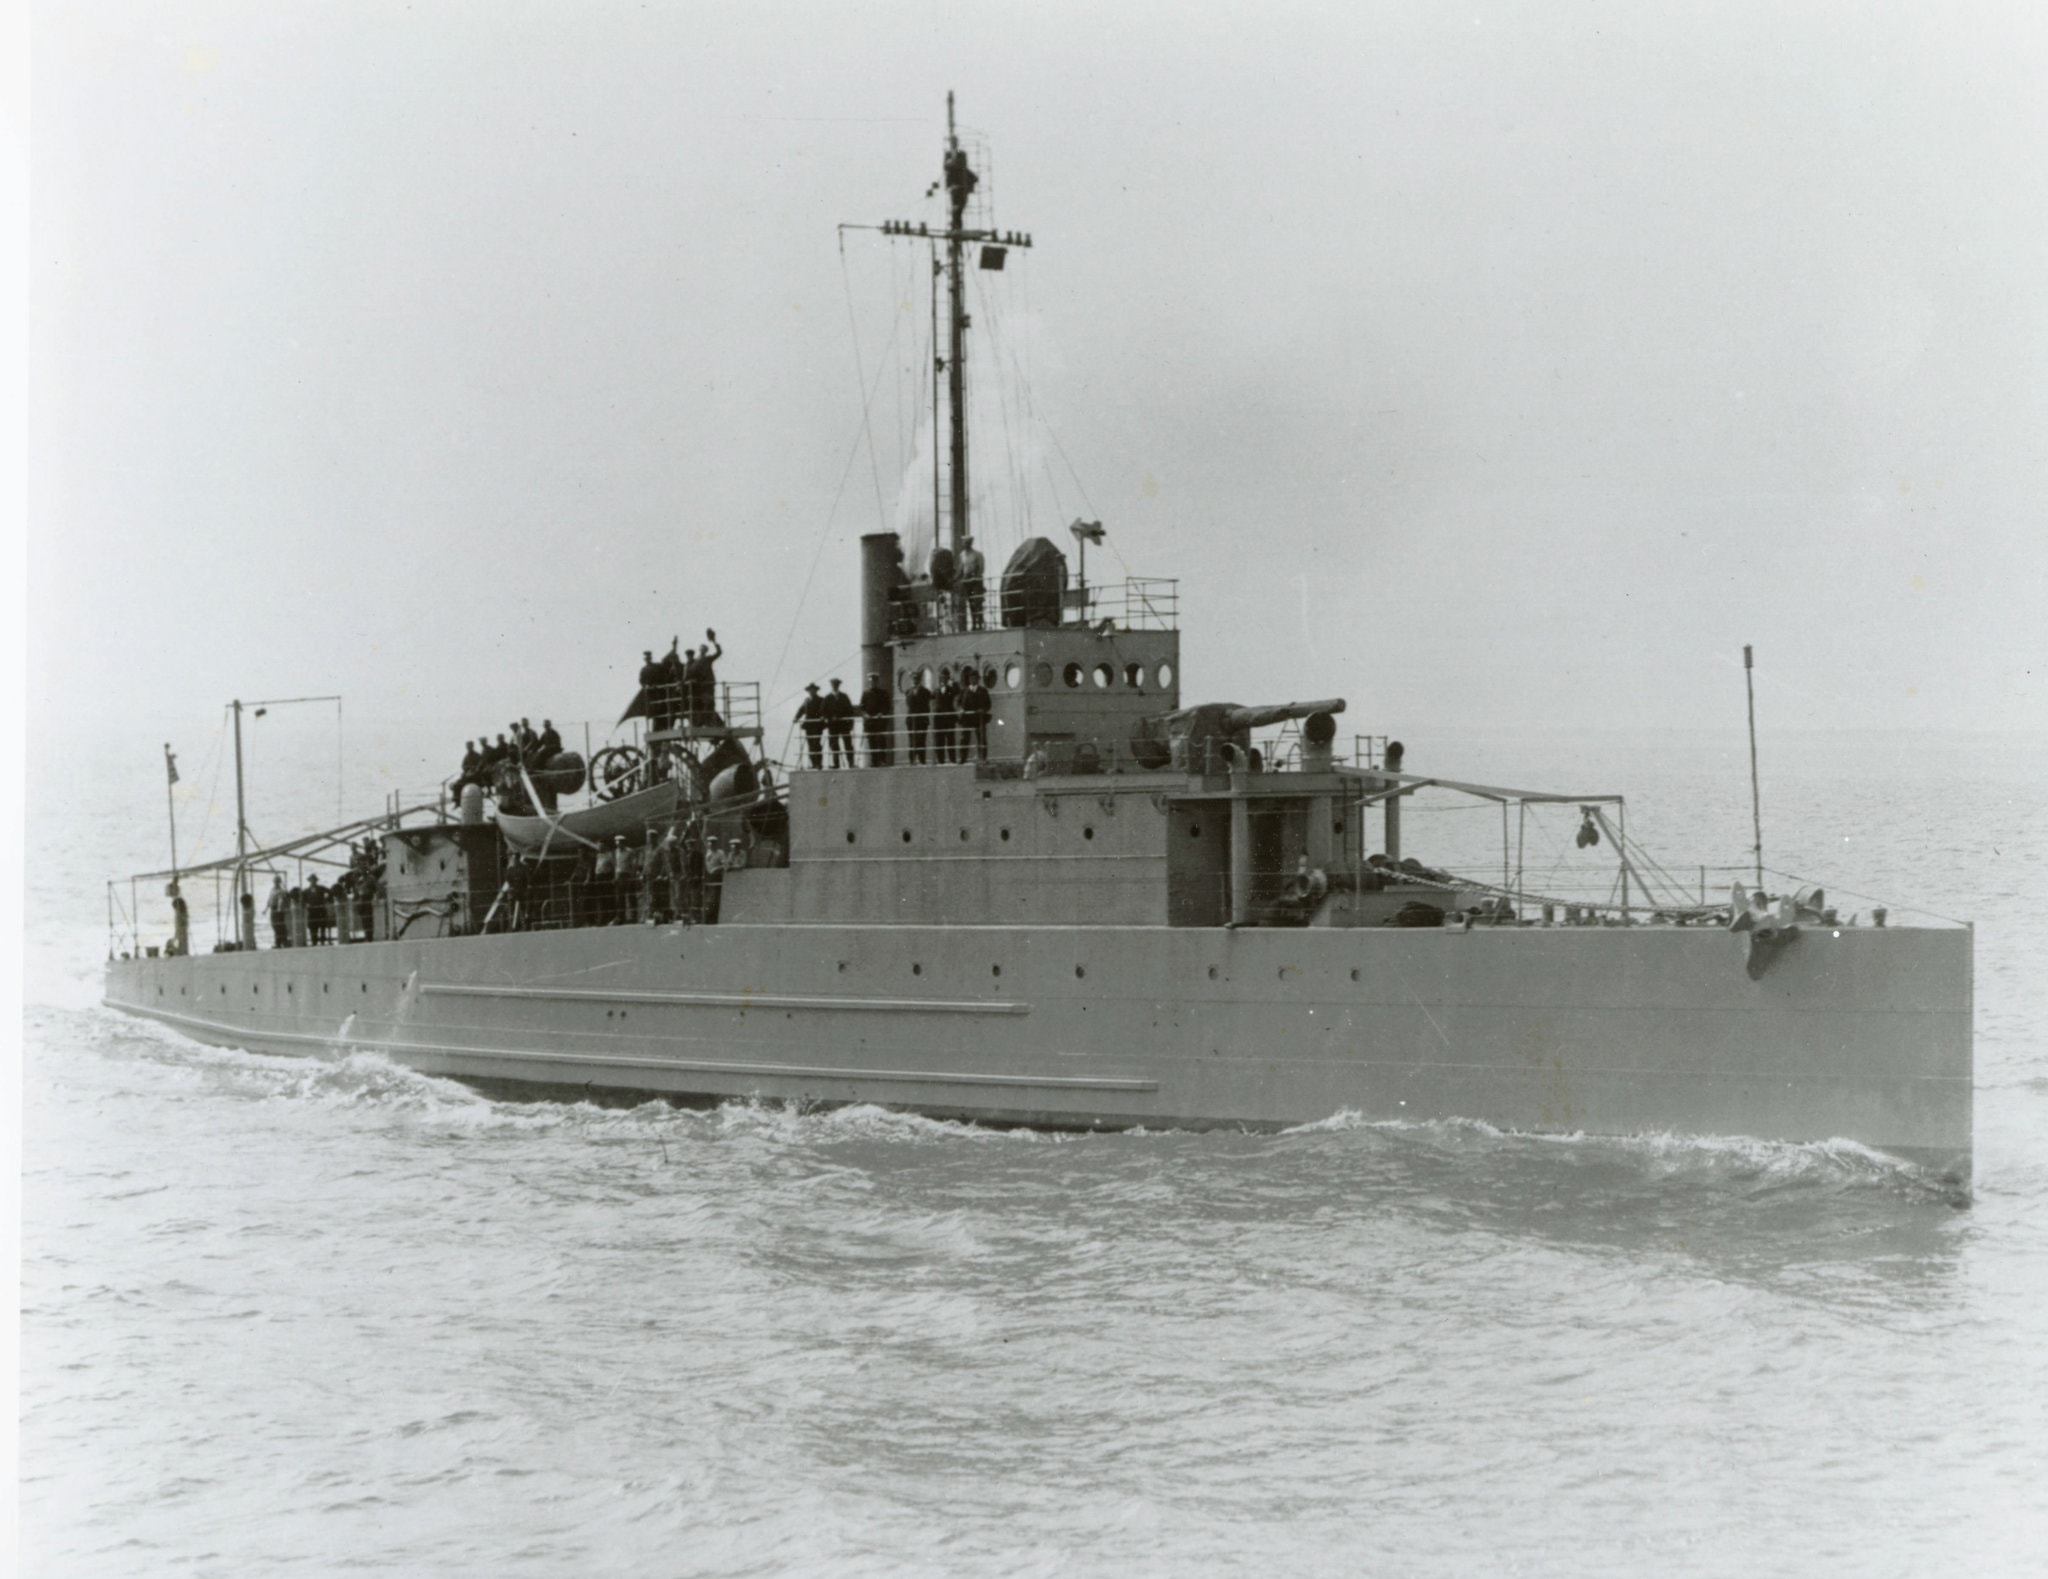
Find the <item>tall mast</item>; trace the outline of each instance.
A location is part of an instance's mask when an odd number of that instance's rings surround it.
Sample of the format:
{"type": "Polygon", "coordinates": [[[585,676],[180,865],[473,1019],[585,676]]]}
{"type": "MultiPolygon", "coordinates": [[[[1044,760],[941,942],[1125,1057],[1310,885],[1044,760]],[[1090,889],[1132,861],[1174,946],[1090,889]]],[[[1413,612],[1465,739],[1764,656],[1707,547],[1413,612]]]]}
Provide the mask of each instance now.
{"type": "Polygon", "coordinates": [[[970,321],[965,307],[963,259],[965,207],[979,179],[969,166],[956,134],[953,92],[947,94],[948,133],[942,176],[949,200],[950,221],[946,235],[950,341],[948,376],[951,479],[951,546],[956,558],[969,534],[969,488],[965,393],[966,332],[970,321]]]}
{"type": "Polygon", "coordinates": [[[245,803],[242,734],[241,728],[243,704],[238,698],[231,703],[233,715],[236,776],[236,817],[237,895],[240,891],[242,866],[247,850],[247,829],[245,803]]]}
{"type": "MultiPolygon", "coordinates": [[[[926,222],[886,221],[878,228],[886,235],[944,245],[943,254],[934,251],[934,330],[936,339],[936,276],[943,274],[948,290],[948,344],[943,358],[934,350],[935,363],[945,371],[949,409],[950,521],[949,544],[956,556],[971,532],[966,387],[967,331],[972,325],[965,298],[965,257],[969,245],[980,245],[980,267],[1001,270],[1007,250],[1032,246],[1030,235],[966,226],[966,209],[981,179],[970,165],[957,133],[954,96],[947,94],[947,133],[940,184],[948,199],[948,223],[936,232],[926,222]]],[[[934,464],[934,505],[936,513],[940,492],[934,464]]],[[[935,407],[938,397],[936,377],[932,394],[935,407]]]]}

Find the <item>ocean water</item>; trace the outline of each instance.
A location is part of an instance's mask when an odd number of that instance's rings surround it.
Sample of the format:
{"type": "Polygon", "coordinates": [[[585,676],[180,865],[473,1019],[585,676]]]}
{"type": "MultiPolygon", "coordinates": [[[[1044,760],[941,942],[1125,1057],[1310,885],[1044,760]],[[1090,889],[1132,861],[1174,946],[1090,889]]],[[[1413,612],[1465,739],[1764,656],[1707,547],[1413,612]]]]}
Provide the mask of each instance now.
{"type": "MultiPolygon", "coordinates": [[[[96,1007],[106,875],[155,860],[156,763],[32,783],[24,1115],[21,1503],[24,1572],[44,1576],[328,1574],[2026,1574],[2048,1571],[2048,933],[2042,901],[2048,747],[2039,741],[1806,738],[1767,743],[1766,857],[1858,908],[1875,896],[1977,925],[1977,1156],[1966,1193],[1847,1142],[1785,1147],[1732,1137],[1529,1138],[1462,1123],[1386,1127],[1341,1114],[1285,1135],[999,1133],[865,1108],[822,1113],[737,1105],[706,1112],[498,1102],[362,1053],[290,1060],[209,1048],[96,1007]]],[[[1672,865],[1739,862],[1750,838],[1740,738],[1461,739],[1409,740],[1418,771],[1631,795],[1629,828],[1672,865]]],[[[1498,869],[1498,812],[1412,814],[1409,851],[1498,869]]],[[[352,782],[424,781],[430,743],[365,742],[352,782]]],[[[258,808],[269,827],[322,816],[280,786],[258,808]]],[[[1573,813],[1529,846],[1574,861],[1573,813]]]]}

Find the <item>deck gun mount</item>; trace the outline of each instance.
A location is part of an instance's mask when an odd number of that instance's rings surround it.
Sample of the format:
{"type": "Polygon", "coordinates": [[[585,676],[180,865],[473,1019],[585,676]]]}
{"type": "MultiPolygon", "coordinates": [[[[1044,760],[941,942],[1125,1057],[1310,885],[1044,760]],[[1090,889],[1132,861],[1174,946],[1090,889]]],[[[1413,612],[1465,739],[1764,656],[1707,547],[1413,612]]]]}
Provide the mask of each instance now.
{"type": "Polygon", "coordinates": [[[1133,758],[1142,768],[1159,769],[1170,767],[1194,772],[1223,771],[1250,763],[1250,732],[1290,721],[1303,720],[1304,767],[1312,765],[1311,754],[1319,753],[1326,767],[1336,730],[1334,716],[1347,708],[1343,698],[1257,706],[1211,703],[1144,717],[1133,728],[1129,742],[1133,758]]]}

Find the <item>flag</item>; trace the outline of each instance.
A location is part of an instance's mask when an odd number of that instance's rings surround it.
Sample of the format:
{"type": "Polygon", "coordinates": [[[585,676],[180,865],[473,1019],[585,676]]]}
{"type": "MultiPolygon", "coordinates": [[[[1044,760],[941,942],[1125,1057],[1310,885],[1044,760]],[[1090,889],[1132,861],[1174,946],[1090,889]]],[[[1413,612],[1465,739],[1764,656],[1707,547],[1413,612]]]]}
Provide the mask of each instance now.
{"type": "Polygon", "coordinates": [[[175,785],[179,780],[179,774],[177,768],[175,755],[166,742],[164,747],[169,785],[175,785]]]}

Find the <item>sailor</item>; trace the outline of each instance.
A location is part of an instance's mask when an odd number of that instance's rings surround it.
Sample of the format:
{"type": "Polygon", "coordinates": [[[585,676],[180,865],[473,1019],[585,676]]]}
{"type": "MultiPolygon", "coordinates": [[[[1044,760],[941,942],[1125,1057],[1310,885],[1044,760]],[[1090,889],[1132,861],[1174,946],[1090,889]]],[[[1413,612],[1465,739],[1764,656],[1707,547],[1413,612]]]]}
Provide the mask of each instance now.
{"type": "Polygon", "coordinates": [[[309,929],[312,943],[317,946],[328,943],[331,914],[327,891],[317,872],[308,881],[305,891],[309,929]]]}
{"type": "Polygon", "coordinates": [[[664,666],[656,660],[651,649],[643,651],[643,662],[638,675],[642,708],[651,728],[658,730],[667,727],[664,703],[664,666]]]}
{"type": "Polygon", "coordinates": [[[892,761],[893,700],[888,690],[881,686],[879,674],[870,672],[859,705],[863,721],[868,763],[872,766],[890,766],[892,761]]]}
{"type": "Polygon", "coordinates": [[[616,835],[614,841],[614,861],[613,866],[615,919],[619,924],[632,925],[639,920],[638,905],[641,873],[637,850],[628,844],[624,835],[616,835]]]}
{"type": "Polygon", "coordinates": [[[959,588],[966,601],[970,628],[977,631],[984,628],[985,570],[985,559],[970,536],[963,538],[958,561],[959,588]]]}
{"type": "Polygon", "coordinates": [[[180,885],[174,881],[168,887],[167,891],[172,903],[173,915],[173,934],[165,950],[166,955],[185,956],[189,954],[189,907],[182,895],[180,885]]]}
{"type": "Polygon", "coordinates": [[[959,722],[960,686],[950,666],[940,670],[940,686],[934,698],[933,715],[934,760],[942,764],[964,759],[956,735],[959,722]]]}
{"type": "Polygon", "coordinates": [[[544,719],[540,738],[539,757],[544,763],[563,750],[562,738],[550,719],[544,719]]]}
{"type": "Polygon", "coordinates": [[[273,948],[284,948],[288,946],[287,897],[281,874],[273,873],[273,886],[267,901],[267,910],[273,930],[273,948]]]}
{"type": "Polygon", "coordinates": [[[700,727],[717,727],[721,721],[716,710],[715,662],[724,655],[713,630],[707,628],[705,646],[698,650],[694,663],[686,672],[685,679],[690,701],[690,722],[700,727]]]}
{"type": "Polygon", "coordinates": [[[484,761],[483,753],[478,749],[476,740],[465,741],[465,751],[462,761],[460,772],[452,787],[457,792],[474,780],[484,761]]]}
{"type": "Polygon", "coordinates": [[[964,679],[959,703],[960,717],[958,733],[959,755],[962,760],[987,760],[987,730],[992,711],[992,698],[976,668],[970,664],[963,668],[964,679]]]}
{"type": "Polygon", "coordinates": [[[533,874],[532,855],[522,854],[508,871],[499,914],[503,917],[505,930],[521,930],[528,925],[528,911],[529,891],[533,874]]]}
{"type": "Polygon", "coordinates": [[[678,835],[672,823],[660,841],[649,845],[644,864],[641,915],[649,922],[658,924],[673,921],[675,913],[675,885],[677,874],[676,844],[678,835]]]}
{"type": "Polygon", "coordinates": [[[610,925],[616,916],[616,848],[600,848],[594,862],[588,893],[590,908],[587,924],[594,926],[610,925]]]}
{"type": "Polygon", "coordinates": [[[890,564],[887,569],[885,590],[889,611],[889,630],[891,635],[900,636],[914,634],[915,620],[909,602],[909,579],[904,568],[904,552],[899,540],[891,544],[890,564]]]}
{"type": "Polygon", "coordinates": [[[673,728],[685,721],[688,715],[685,698],[687,664],[683,655],[678,651],[679,637],[672,636],[671,646],[660,662],[661,676],[656,690],[661,700],[661,723],[656,727],[664,729],[673,728]]]}
{"type": "Polygon", "coordinates": [[[807,697],[796,711],[795,720],[800,726],[804,736],[808,765],[815,770],[824,768],[823,737],[829,718],[816,681],[806,684],[807,697]]]}
{"type": "Polygon", "coordinates": [[[835,768],[855,766],[853,738],[856,708],[852,698],[843,691],[841,679],[835,677],[830,680],[831,691],[822,698],[831,745],[831,765],[835,768]]]}
{"type": "Polygon", "coordinates": [[[914,677],[913,687],[906,693],[906,721],[908,741],[908,761],[913,764],[924,764],[927,760],[926,740],[934,698],[924,678],[924,673],[921,669],[914,677]]]}

